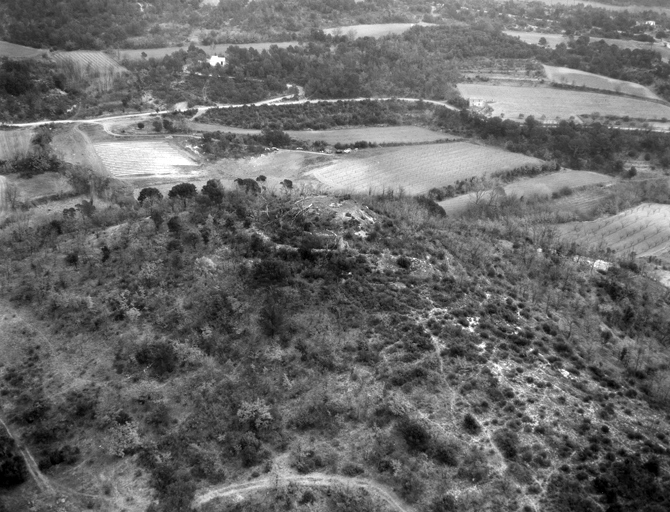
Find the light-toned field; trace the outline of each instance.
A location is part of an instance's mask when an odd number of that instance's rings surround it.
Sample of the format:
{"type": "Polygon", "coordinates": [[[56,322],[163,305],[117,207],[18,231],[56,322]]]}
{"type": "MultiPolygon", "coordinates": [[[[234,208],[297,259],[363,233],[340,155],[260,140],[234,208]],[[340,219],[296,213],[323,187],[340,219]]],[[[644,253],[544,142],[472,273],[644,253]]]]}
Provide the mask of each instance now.
{"type": "MultiPolygon", "coordinates": [[[[220,44],[207,46],[201,45],[195,45],[201,49],[208,55],[224,55],[229,47],[234,46],[242,48],[253,48],[260,52],[263,50],[269,50],[271,46],[275,45],[281,48],[286,48],[290,46],[298,46],[301,44],[297,41],[289,41],[291,42],[267,43],[229,44],[220,44]]],[[[127,49],[119,50],[116,56],[119,61],[126,59],[131,60],[138,60],[142,58],[142,53],[146,54],[148,58],[153,58],[160,59],[164,57],[180,50],[187,50],[188,46],[182,46],[178,47],[149,48],[143,49],[127,49]]]]}
{"type": "Polygon", "coordinates": [[[389,148],[379,148],[357,152],[342,156],[335,161],[311,172],[312,176],[332,189],[341,189],[359,192],[391,190],[402,190],[410,194],[426,193],[430,188],[448,185],[458,180],[526,165],[540,164],[540,160],[522,155],[484,146],[461,142],[455,143],[423,145],[389,148]]]}
{"type": "Polygon", "coordinates": [[[172,146],[166,140],[135,140],[131,141],[95,142],[94,147],[105,167],[115,178],[130,179],[150,177],[189,175],[189,170],[198,165],[188,158],[179,150],[172,146]]]}
{"type": "Polygon", "coordinates": [[[7,160],[27,155],[31,149],[31,139],[34,133],[29,128],[20,130],[0,131],[0,160],[7,160]]]}
{"type": "Polygon", "coordinates": [[[608,194],[608,188],[602,187],[590,187],[585,189],[577,191],[568,196],[562,197],[552,202],[550,206],[553,211],[569,214],[586,214],[594,210],[608,194]]]}
{"type": "Polygon", "coordinates": [[[13,59],[19,59],[34,58],[46,53],[47,53],[47,50],[33,48],[2,41],[0,41],[0,57],[7,57],[13,59]]]}
{"type": "Polygon", "coordinates": [[[646,87],[632,82],[624,81],[586,72],[563,67],[558,67],[543,65],[545,71],[549,80],[557,83],[576,86],[582,86],[594,89],[598,89],[626,94],[645,98],[660,99],[655,93],[646,87]]]}
{"type": "MultiPolygon", "coordinates": [[[[582,188],[611,183],[615,181],[612,177],[594,172],[567,170],[520,180],[509,184],[502,188],[507,196],[526,197],[548,197],[566,187],[570,187],[572,190],[582,188]]],[[[488,191],[480,194],[472,193],[447,199],[439,203],[450,216],[460,215],[472,204],[477,201],[489,201],[492,192],[488,191]]]]}
{"type": "MultiPolygon", "coordinates": [[[[653,44],[631,40],[602,38],[592,37],[589,41],[596,42],[601,40],[610,45],[616,45],[623,49],[650,49],[659,53],[666,60],[670,58],[670,48],[667,48],[658,43],[653,44]]],[[[505,31],[505,33],[511,36],[520,38],[521,40],[530,44],[538,44],[541,37],[546,39],[549,46],[554,47],[561,43],[568,44],[569,38],[560,34],[536,32],[514,31],[505,31]]]]}
{"type": "Polygon", "coordinates": [[[670,258],[670,205],[644,203],[636,207],[622,212],[614,216],[587,222],[570,223],[559,226],[559,231],[567,239],[593,247],[612,248],[618,256],[625,256],[633,252],[639,257],[653,256],[666,259],[670,258]]]}
{"type": "Polygon", "coordinates": [[[545,87],[532,87],[498,86],[482,84],[458,84],[459,91],[465,98],[482,99],[490,103],[494,115],[516,120],[520,114],[527,116],[531,115],[544,120],[567,119],[573,116],[597,113],[604,116],[611,115],[621,117],[628,116],[632,118],[655,119],[670,118],[670,107],[645,100],[600,93],[567,90],[545,87]]]}
{"type": "Polygon", "coordinates": [[[324,33],[332,35],[347,35],[353,32],[356,37],[370,37],[377,38],[392,34],[400,34],[404,32],[415,25],[424,26],[434,26],[435,24],[420,22],[418,23],[398,23],[376,24],[366,24],[336,27],[327,29],[324,29],[324,33]]]}

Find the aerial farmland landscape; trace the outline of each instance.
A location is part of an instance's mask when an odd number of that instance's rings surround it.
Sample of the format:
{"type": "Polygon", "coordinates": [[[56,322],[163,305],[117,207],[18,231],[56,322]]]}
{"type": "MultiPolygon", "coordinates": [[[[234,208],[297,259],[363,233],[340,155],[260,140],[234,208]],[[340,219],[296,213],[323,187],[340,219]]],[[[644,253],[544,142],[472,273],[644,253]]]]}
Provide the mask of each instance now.
{"type": "Polygon", "coordinates": [[[0,4],[0,512],[278,512],[658,512],[670,510],[670,7],[665,0],[147,0],[3,0],[0,4]]]}

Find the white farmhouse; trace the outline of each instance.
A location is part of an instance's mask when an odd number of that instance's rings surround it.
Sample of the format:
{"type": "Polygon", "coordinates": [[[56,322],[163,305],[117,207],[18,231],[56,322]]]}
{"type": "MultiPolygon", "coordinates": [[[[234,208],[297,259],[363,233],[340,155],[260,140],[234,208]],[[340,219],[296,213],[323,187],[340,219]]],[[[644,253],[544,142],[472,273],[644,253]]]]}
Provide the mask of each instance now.
{"type": "Polygon", "coordinates": [[[214,67],[219,63],[222,67],[226,65],[226,61],[225,57],[221,57],[214,55],[210,57],[209,62],[210,66],[214,67]]]}
{"type": "Polygon", "coordinates": [[[469,102],[471,107],[482,108],[486,106],[486,101],[483,99],[470,99],[469,102]]]}
{"type": "Polygon", "coordinates": [[[650,28],[655,28],[656,24],[656,22],[651,20],[649,21],[645,21],[645,25],[650,28]]]}

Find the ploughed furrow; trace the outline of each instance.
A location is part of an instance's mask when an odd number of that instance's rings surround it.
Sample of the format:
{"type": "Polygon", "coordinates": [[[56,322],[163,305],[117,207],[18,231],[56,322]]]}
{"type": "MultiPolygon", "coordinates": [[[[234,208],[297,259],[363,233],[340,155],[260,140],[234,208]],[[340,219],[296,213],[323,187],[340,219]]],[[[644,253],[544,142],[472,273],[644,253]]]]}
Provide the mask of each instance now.
{"type": "Polygon", "coordinates": [[[182,167],[192,167],[197,165],[164,141],[125,141],[123,142],[106,142],[94,144],[94,148],[108,171],[116,177],[121,178],[135,177],[151,175],[166,176],[182,173],[182,167]]]}

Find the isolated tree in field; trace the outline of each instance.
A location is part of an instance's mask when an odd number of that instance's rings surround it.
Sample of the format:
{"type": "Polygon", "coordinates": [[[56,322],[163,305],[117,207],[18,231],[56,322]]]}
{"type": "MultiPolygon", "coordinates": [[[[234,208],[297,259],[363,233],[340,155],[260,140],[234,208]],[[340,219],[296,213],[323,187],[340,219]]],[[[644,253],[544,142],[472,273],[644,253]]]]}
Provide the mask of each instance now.
{"type": "Polygon", "coordinates": [[[159,119],[155,120],[154,120],[152,124],[153,127],[156,132],[161,132],[163,128],[163,124],[161,120],[159,119]]]}
{"type": "Polygon", "coordinates": [[[142,122],[139,122],[137,125],[138,129],[142,130],[145,126],[146,125],[142,122]]]}
{"type": "Polygon", "coordinates": [[[538,43],[541,46],[546,46],[548,43],[545,37],[541,37],[538,43]]]}
{"type": "Polygon", "coordinates": [[[153,187],[142,188],[138,197],[138,202],[142,203],[146,199],[162,199],[163,197],[162,193],[157,189],[153,187]]]}
{"type": "Polygon", "coordinates": [[[186,207],[187,200],[196,196],[197,192],[194,184],[188,183],[182,183],[177,185],[176,185],[169,191],[168,196],[169,198],[174,199],[181,198],[183,201],[184,207],[186,207]]]}
{"type": "Polygon", "coordinates": [[[213,203],[218,205],[222,203],[224,194],[223,189],[219,180],[212,179],[208,181],[202,189],[202,194],[210,199],[213,203]]]}
{"type": "Polygon", "coordinates": [[[31,140],[31,144],[40,152],[47,153],[49,149],[49,145],[52,140],[52,136],[48,128],[44,127],[40,127],[33,136],[31,140]]]}

